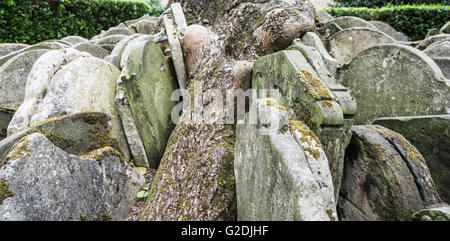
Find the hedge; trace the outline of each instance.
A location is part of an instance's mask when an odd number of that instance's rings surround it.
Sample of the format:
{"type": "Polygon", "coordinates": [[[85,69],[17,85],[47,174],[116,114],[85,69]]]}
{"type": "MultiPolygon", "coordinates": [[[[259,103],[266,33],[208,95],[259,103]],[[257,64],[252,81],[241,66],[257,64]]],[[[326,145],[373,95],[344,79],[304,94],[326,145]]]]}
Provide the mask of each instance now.
{"type": "Polygon", "coordinates": [[[52,39],[59,39],[69,35],[76,35],[89,38],[110,27],[115,26],[124,21],[138,18],[148,13],[153,14],[152,9],[149,4],[141,1],[107,0],[4,0],[0,0],[0,43],[5,42],[20,42],[32,44],[45,40],[52,39]]]}
{"type": "Polygon", "coordinates": [[[324,9],[334,17],[347,16],[355,16],[369,21],[374,20],[382,21],[392,26],[398,31],[402,32],[409,36],[411,40],[419,40],[425,37],[429,29],[436,28],[440,28],[450,20],[450,6],[436,5],[407,5],[403,6],[393,6],[378,8],[330,8],[324,9]]]}
{"type": "Polygon", "coordinates": [[[391,5],[402,5],[423,4],[433,4],[450,5],[450,0],[334,0],[336,6],[341,7],[370,7],[368,8],[381,7],[391,5]]]}

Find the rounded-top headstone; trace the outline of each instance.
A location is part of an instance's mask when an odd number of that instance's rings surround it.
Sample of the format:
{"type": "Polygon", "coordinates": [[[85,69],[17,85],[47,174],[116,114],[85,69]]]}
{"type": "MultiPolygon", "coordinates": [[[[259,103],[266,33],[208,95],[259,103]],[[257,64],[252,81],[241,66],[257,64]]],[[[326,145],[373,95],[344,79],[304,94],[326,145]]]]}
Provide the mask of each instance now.
{"type": "Polygon", "coordinates": [[[450,39],[447,41],[440,42],[432,45],[423,51],[426,54],[432,58],[445,57],[450,57],[450,39]]]}
{"type": "Polygon", "coordinates": [[[25,44],[6,43],[1,43],[3,44],[0,44],[0,57],[6,55],[24,48],[28,46],[25,44]]]}
{"type": "Polygon", "coordinates": [[[357,17],[349,16],[342,16],[344,17],[339,17],[332,21],[335,23],[340,27],[343,29],[345,29],[357,27],[363,27],[375,29],[377,28],[369,22],[363,19],[357,17]]]}
{"type": "Polygon", "coordinates": [[[342,84],[350,89],[353,96],[357,99],[358,109],[358,113],[354,118],[357,124],[371,123],[375,119],[380,117],[403,116],[431,115],[434,114],[446,114],[449,106],[450,92],[450,88],[446,82],[443,74],[437,65],[427,56],[422,52],[414,48],[397,44],[388,44],[384,45],[379,45],[365,50],[358,55],[347,65],[340,69],[338,77],[342,84]]]}
{"type": "Polygon", "coordinates": [[[351,61],[353,57],[360,53],[362,51],[375,45],[382,44],[388,44],[395,43],[395,40],[389,36],[377,30],[369,28],[362,28],[357,27],[345,29],[337,33],[330,37],[329,42],[329,50],[331,54],[338,62],[342,64],[351,61]]]}
{"type": "Polygon", "coordinates": [[[390,36],[396,40],[399,41],[407,42],[409,39],[406,35],[394,29],[393,27],[386,23],[379,21],[370,21],[371,24],[375,26],[378,30],[390,36]]]}
{"type": "Polygon", "coordinates": [[[450,34],[450,21],[448,22],[441,28],[439,32],[443,34],[450,34]]]}

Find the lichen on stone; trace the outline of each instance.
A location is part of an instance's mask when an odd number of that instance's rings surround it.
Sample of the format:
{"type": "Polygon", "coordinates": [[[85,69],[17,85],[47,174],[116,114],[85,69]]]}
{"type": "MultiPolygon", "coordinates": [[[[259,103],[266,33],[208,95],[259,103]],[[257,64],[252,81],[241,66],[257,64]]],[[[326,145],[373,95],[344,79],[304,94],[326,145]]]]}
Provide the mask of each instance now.
{"type": "Polygon", "coordinates": [[[32,150],[28,148],[28,140],[25,140],[23,137],[21,140],[13,145],[9,153],[5,158],[0,164],[0,166],[1,166],[7,163],[12,160],[16,160],[22,157],[28,153],[32,151],[32,150]]]}
{"type": "Polygon", "coordinates": [[[318,138],[303,121],[290,121],[290,123],[295,129],[299,131],[301,135],[300,140],[302,143],[306,143],[309,145],[307,146],[303,146],[302,149],[312,155],[316,160],[320,158],[320,151],[316,148],[322,148],[321,142],[318,138]]]}
{"type": "Polygon", "coordinates": [[[301,70],[297,73],[301,81],[305,84],[307,88],[309,93],[317,100],[328,99],[332,99],[331,93],[322,81],[315,77],[310,71],[306,70],[301,70]]]}
{"type": "Polygon", "coordinates": [[[329,101],[323,101],[322,103],[322,107],[327,108],[332,108],[333,107],[333,103],[329,101]]]}
{"type": "Polygon", "coordinates": [[[287,109],[283,106],[279,105],[277,101],[275,99],[271,98],[267,98],[266,100],[266,104],[269,106],[276,108],[283,111],[287,111],[287,109]]]}
{"type": "Polygon", "coordinates": [[[95,150],[80,157],[96,160],[101,166],[101,161],[106,157],[109,155],[115,156],[119,158],[121,161],[125,161],[125,159],[120,152],[119,152],[115,149],[111,147],[108,146],[103,148],[95,150]]]}
{"type": "Polygon", "coordinates": [[[14,192],[10,190],[10,186],[5,179],[0,179],[0,205],[2,205],[4,200],[9,197],[10,197],[14,196],[14,192]]]}

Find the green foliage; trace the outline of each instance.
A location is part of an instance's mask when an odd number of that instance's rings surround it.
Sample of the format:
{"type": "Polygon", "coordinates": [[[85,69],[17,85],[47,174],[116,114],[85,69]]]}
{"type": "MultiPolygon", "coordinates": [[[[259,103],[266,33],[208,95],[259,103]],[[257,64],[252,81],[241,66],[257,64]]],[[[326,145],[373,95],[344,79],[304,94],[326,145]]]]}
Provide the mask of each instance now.
{"type": "Polygon", "coordinates": [[[347,16],[355,16],[369,21],[376,20],[384,22],[392,26],[398,31],[402,32],[409,36],[411,40],[419,40],[425,37],[429,29],[436,28],[440,28],[450,20],[450,6],[434,5],[407,5],[403,6],[391,6],[379,8],[332,8],[324,9],[334,17],[347,16]]]}
{"type": "Polygon", "coordinates": [[[142,1],[122,0],[19,0],[0,0],[0,38],[0,42],[20,42],[33,44],[34,43],[50,39],[59,39],[69,35],[76,35],[89,38],[110,27],[115,26],[124,21],[138,18],[148,13],[152,15],[158,14],[162,10],[153,11],[151,6],[147,3],[142,1]]]}
{"type": "Polygon", "coordinates": [[[334,0],[336,6],[339,7],[370,7],[368,8],[381,7],[391,5],[401,5],[422,4],[435,4],[450,5],[450,0],[334,0]]]}

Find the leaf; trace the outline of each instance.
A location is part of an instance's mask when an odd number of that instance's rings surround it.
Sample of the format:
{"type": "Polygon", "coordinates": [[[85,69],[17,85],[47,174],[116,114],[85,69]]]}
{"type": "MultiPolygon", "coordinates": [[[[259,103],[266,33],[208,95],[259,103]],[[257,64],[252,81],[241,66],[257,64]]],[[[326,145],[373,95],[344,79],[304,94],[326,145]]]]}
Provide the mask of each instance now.
{"type": "Polygon", "coordinates": [[[144,191],[139,191],[141,192],[138,192],[136,196],[138,197],[136,198],[144,199],[142,198],[147,198],[148,196],[148,192],[144,191]]]}

